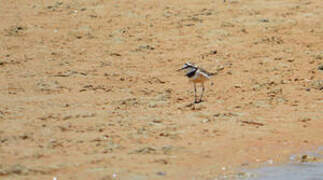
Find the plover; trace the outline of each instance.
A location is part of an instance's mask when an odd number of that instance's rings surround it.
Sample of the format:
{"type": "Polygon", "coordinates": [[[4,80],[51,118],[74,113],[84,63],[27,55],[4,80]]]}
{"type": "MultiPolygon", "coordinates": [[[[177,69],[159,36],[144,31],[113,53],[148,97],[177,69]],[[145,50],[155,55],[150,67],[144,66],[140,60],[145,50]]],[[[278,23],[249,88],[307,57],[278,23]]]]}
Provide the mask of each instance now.
{"type": "Polygon", "coordinates": [[[198,103],[202,102],[202,100],[203,94],[205,90],[204,83],[213,75],[215,75],[215,73],[211,73],[189,62],[186,62],[183,67],[177,70],[177,71],[186,70],[186,76],[190,79],[188,80],[194,84],[194,87],[195,99],[194,103],[198,103]],[[196,85],[196,84],[200,83],[202,86],[202,92],[199,101],[197,100],[196,85]]]}

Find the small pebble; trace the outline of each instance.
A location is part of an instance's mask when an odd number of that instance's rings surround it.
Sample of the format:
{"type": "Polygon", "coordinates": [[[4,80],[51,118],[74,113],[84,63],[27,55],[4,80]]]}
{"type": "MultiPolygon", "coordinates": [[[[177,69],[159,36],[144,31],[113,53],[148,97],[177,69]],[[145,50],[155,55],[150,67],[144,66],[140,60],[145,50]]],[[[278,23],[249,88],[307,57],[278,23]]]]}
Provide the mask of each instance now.
{"type": "Polygon", "coordinates": [[[319,65],[318,70],[323,71],[323,64],[321,65],[319,65]]]}
{"type": "Polygon", "coordinates": [[[162,176],[166,176],[166,174],[167,173],[163,172],[159,171],[161,172],[157,172],[157,175],[162,176]]]}
{"type": "Polygon", "coordinates": [[[268,162],[267,160],[268,164],[271,164],[269,165],[273,164],[273,160],[268,160],[268,162]]]}
{"type": "Polygon", "coordinates": [[[112,177],[115,178],[117,177],[117,174],[115,173],[113,173],[112,177]]]}

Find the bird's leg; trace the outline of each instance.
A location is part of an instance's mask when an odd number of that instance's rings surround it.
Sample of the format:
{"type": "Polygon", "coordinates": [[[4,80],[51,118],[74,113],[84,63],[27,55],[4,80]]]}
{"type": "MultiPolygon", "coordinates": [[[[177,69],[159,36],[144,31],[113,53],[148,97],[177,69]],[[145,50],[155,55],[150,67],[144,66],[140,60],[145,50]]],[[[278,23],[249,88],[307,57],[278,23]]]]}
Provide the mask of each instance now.
{"type": "Polygon", "coordinates": [[[205,90],[204,83],[202,83],[202,92],[200,97],[200,101],[198,102],[202,102],[202,99],[204,91],[205,90]]]}
{"type": "Polygon", "coordinates": [[[194,83],[193,82],[194,86],[194,93],[195,99],[194,103],[198,103],[197,98],[196,88],[196,84],[194,83]]]}

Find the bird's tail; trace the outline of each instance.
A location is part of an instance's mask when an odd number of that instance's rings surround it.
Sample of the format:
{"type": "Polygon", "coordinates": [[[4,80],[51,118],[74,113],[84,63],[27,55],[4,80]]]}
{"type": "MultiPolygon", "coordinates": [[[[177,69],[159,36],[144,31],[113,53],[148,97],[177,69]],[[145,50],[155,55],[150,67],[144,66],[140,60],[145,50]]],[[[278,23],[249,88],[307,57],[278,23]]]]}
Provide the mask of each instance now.
{"type": "Polygon", "coordinates": [[[207,74],[210,76],[214,76],[218,74],[218,72],[211,72],[207,74]]]}

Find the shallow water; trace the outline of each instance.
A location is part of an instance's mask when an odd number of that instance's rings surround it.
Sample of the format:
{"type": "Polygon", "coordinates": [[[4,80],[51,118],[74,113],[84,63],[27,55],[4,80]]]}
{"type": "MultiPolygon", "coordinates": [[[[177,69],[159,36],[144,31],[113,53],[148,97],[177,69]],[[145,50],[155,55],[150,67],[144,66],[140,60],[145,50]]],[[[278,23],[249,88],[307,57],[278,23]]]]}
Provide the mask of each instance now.
{"type": "Polygon", "coordinates": [[[245,180],[323,180],[323,147],[319,147],[316,151],[312,152],[306,152],[301,154],[295,155],[290,156],[290,162],[287,164],[279,166],[269,166],[267,165],[275,163],[271,160],[267,161],[268,164],[264,167],[253,169],[246,169],[241,172],[243,173],[239,173],[232,179],[245,180]]]}
{"type": "Polygon", "coordinates": [[[323,180],[323,163],[321,162],[313,162],[309,163],[306,163],[290,164],[282,166],[272,167],[265,167],[253,170],[247,172],[252,174],[252,177],[246,178],[242,178],[240,179],[257,180],[323,180]]]}

